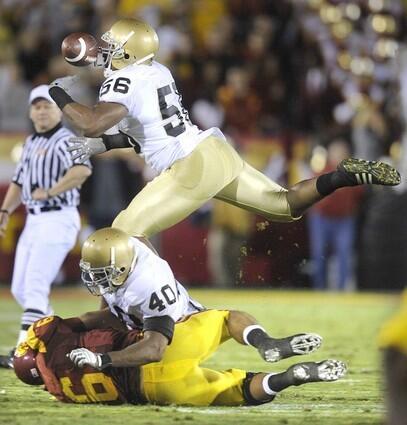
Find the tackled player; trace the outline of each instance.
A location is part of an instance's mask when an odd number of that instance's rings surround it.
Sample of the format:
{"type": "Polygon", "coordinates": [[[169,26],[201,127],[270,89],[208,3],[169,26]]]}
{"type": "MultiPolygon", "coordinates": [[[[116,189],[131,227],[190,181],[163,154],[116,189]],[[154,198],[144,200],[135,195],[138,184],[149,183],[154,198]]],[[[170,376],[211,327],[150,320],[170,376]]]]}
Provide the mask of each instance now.
{"type": "Polygon", "coordinates": [[[110,329],[84,332],[78,331],[85,326],[78,318],[64,320],[58,317],[49,317],[36,322],[29,330],[27,340],[18,347],[14,360],[14,369],[18,377],[27,384],[45,384],[45,388],[60,401],[72,403],[100,403],[115,404],[126,403],[141,404],[145,403],[201,406],[218,405],[232,406],[245,405],[257,405],[272,401],[277,393],[289,387],[314,382],[325,382],[336,381],[346,374],[346,365],[337,359],[318,362],[304,362],[292,366],[282,373],[253,373],[237,369],[221,371],[204,368],[199,365],[214,353],[222,343],[232,338],[239,343],[255,343],[254,335],[247,332],[248,314],[236,311],[208,310],[191,315],[175,325],[173,340],[160,361],[147,364],[129,361],[128,352],[143,341],[143,334],[138,331],[121,331],[110,329]],[[107,356],[113,362],[104,362],[107,356]],[[72,361],[77,367],[72,368],[72,361]]]}
{"type": "Polygon", "coordinates": [[[74,157],[85,160],[90,156],[113,148],[132,147],[143,156],[146,162],[160,174],[141,191],[113,222],[112,226],[135,236],[149,237],[181,221],[211,198],[216,198],[259,214],[272,221],[289,222],[299,219],[306,209],[338,188],[363,184],[398,185],[401,179],[396,169],[382,162],[349,159],[343,160],[336,171],[299,183],[287,190],[271,180],[242,160],[217,127],[202,131],[190,121],[189,116],[181,101],[182,97],[169,70],[153,59],[159,47],[159,41],[155,30],[144,22],[133,19],[118,20],[101,38],[107,43],[107,48],[100,48],[99,57],[94,64],[103,63],[107,77],[99,91],[99,103],[90,108],[74,101],[67,92],[69,86],[74,83],[73,77],[60,78],[51,83],[50,94],[68,119],[87,137],[72,138],[74,157]],[[119,132],[109,136],[102,133],[117,125],[119,132]]]}

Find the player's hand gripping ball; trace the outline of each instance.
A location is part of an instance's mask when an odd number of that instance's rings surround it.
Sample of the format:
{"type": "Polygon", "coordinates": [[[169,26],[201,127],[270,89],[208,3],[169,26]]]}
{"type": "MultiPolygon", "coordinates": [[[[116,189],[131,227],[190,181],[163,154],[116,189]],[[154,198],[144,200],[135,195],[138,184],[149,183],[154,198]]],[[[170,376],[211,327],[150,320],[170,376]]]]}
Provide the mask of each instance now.
{"type": "Polygon", "coordinates": [[[98,49],[98,42],[92,35],[82,32],[76,32],[67,36],[63,41],[61,47],[61,52],[65,60],[70,64],[76,66],[86,66],[95,62],[97,57],[98,49]]]}

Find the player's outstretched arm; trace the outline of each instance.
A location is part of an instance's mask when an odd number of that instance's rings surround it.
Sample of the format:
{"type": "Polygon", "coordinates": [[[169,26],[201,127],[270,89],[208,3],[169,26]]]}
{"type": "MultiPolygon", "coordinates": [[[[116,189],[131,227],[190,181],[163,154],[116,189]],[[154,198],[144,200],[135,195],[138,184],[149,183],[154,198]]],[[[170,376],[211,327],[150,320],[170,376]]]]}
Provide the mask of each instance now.
{"type": "Polygon", "coordinates": [[[78,367],[83,367],[87,365],[99,370],[103,369],[110,366],[115,367],[135,367],[154,362],[157,362],[161,360],[168,344],[168,339],[161,333],[153,331],[146,331],[142,340],[119,351],[113,351],[105,354],[95,353],[85,348],[81,348],[73,350],[69,353],[69,357],[74,364],[78,367]]]}
{"type": "Polygon", "coordinates": [[[99,103],[91,107],[75,102],[68,93],[69,89],[76,83],[77,77],[72,76],[57,79],[50,84],[49,93],[52,98],[61,110],[66,118],[80,131],[86,136],[95,137],[102,135],[107,130],[111,128],[122,120],[128,113],[127,108],[119,103],[105,102],[107,103],[99,103]]]}
{"type": "Polygon", "coordinates": [[[131,345],[120,351],[112,352],[108,353],[111,359],[113,367],[133,367],[154,362],[159,362],[162,358],[169,341],[166,336],[165,336],[159,332],[153,331],[146,331],[142,340],[136,343],[131,345]]]}
{"type": "Polygon", "coordinates": [[[107,103],[99,103],[92,107],[89,107],[72,101],[62,108],[61,108],[65,117],[86,136],[91,137],[97,137],[102,135],[106,131],[119,123],[122,119],[128,115],[127,107],[126,109],[122,104],[106,102],[107,103]]]}

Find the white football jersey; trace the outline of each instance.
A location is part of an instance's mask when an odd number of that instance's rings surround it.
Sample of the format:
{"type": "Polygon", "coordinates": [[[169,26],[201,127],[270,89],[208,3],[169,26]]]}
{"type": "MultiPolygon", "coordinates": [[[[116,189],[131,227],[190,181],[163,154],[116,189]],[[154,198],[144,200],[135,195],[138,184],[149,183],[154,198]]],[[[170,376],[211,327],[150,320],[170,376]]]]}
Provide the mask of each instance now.
{"type": "Polygon", "coordinates": [[[147,164],[159,173],[168,168],[177,160],[187,156],[202,140],[211,135],[226,139],[221,131],[215,127],[202,132],[197,126],[192,124],[187,111],[182,104],[182,96],[178,91],[171,73],[165,66],[154,61],[149,65],[130,65],[111,74],[100,87],[99,102],[108,102],[119,103],[125,106],[129,113],[127,117],[119,123],[119,130],[136,140],[140,148],[140,153],[144,158],[147,164]]]}
{"type": "Polygon", "coordinates": [[[140,240],[133,238],[137,260],[133,270],[129,275],[124,285],[114,293],[103,295],[112,313],[125,322],[129,329],[143,326],[144,319],[159,316],[169,316],[176,322],[184,316],[204,309],[201,304],[190,298],[185,288],[176,280],[168,263],[157,255],[140,240]]]}

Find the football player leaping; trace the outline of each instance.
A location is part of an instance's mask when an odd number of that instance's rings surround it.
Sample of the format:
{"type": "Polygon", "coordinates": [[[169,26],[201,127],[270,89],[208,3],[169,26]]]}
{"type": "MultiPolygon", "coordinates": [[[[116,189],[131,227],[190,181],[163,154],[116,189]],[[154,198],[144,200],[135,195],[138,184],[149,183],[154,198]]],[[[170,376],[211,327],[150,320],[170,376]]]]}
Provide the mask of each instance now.
{"type": "MultiPolygon", "coordinates": [[[[110,228],[102,228],[90,235],[83,245],[80,265],[83,281],[92,294],[102,296],[109,308],[85,314],[81,319],[87,330],[110,326],[117,328],[140,329],[144,330],[144,340],[125,352],[128,365],[136,365],[145,360],[146,346],[150,357],[148,361],[159,361],[166,352],[174,334],[174,324],[189,315],[205,310],[200,304],[191,298],[186,290],[175,278],[167,262],[159,257],[150,247],[147,241],[133,237],[118,229],[110,228]]],[[[251,316],[245,316],[245,333],[247,341],[256,347],[264,360],[274,362],[296,355],[308,354],[318,349],[322,341],[321,336],[311,333],[303,333],[280,339],[270,337],[251,316]]],[[[115,354],[111,360],[115,363],[115,354]]]]}
{"type": "Polygon", "coordinates": [[[68,119],[87,136],[73,139],[75,154],[84,158],[114,148],[133,146],[142,155],[147,163],[160,174],[141,191],[126,208],[117,216],[112,225],[134,236],[140,235],[148,237],[181,221],[211,198],[216,198],[259,214],[272,221],[289,222],[300,218],[302,213],[309,207],[338,188],[363,184],[396,185],[400,183],[400,174],[386,163],[356,159],[345,159],[336,171],[299,183],[287,190],[272,181],[241,159],[218,128],[202,131],[190,121],[188,113],[182,105],[181,98],[170,71],[164,66],[153,60],[159,46],[157,34],[151,26],[136,19],[122,19],[115,23],[102,38],[109,46],[101,51],[106,59],[105,66],[108,77],[100,88],[99,103],[92,107],[85,106],[74,101],[66,91],[72,80],[72,76],[56,80],[51,85],[50,94],[68,119]],[[112,136],[102,134],[116,125],[120,133],[112,136]]]}

